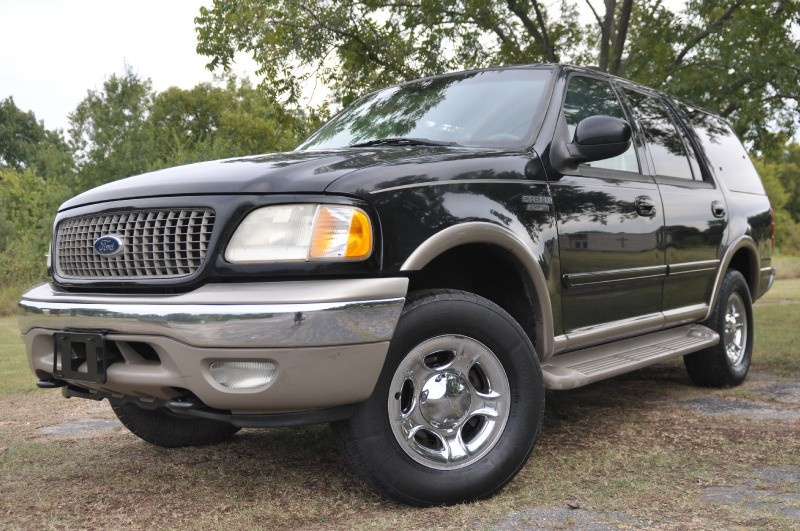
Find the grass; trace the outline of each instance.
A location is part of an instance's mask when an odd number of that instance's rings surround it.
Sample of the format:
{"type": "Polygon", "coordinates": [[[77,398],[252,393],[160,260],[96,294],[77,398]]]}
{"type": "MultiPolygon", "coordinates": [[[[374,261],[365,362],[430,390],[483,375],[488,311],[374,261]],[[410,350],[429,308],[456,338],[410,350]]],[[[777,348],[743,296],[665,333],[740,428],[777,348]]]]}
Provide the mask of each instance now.
{"type": "Polygon", "coordinates": [[[776,253],[773,257],[771,265],[777,269],[777,279],[793,279],[800,278],[800,256],[786,255],[776,253]]]}
{"type": "Polygon", "coordinates": [[[797,378],[800,374],[800,279],[778,280],[772,290],[756,303],[755,316],[756,342],[753,366],[757,370],[767,370],[780,375],[797,378]]]}
{"type": "Polygon", "coordinates": [[[0,285],[0,316],[14,315],[17,310],[17,304],[22,294],[25,290],[22,286],[6,286],[0,285]]]}
{"type": "Polygon", "coordinates": [[[800,279],[779,282],[755,307],[757,333],[752,376],[740,388],[716,390],[692,387],[680,361],[662,364],[573,391],[548,393],[545,426],[531,460],[510,485],[492,499],[460,506],[416,509],[395,504],[373,495],[346,468],[327,426],[271,430],[244,430],[220,446],[166,450],[146,444],[121,428],[81,438],[57,438],[40,435],[37,428],[90,418],[113,419],[108,403],[62,398],[57,391],[28,392],[34,388],[13,318],[0,318],[0,498],[0,528],[147,528],[400,529],[431,529],[490,528],[502,522],[512,528],[545,525],[533,510],[563,509],[576,503],[592,512],[581,511],[554,526],[579,525],[579,514],[610,518],[622,527],[691,528],[797,528],[798,523],[769,500],[800,496],[800,485],[788,481],[772,486],[757,478],[764,467],[800,468],[800,424],[704,415],[681,405],[685,400],[712,398],[756,404],[767,399],[770,407],[800,410],[800,405],[776,401],[758,387],[765,381],[789,382],[798,391],[800,348],[800,279]],[[755,483],[767,502],[711,503],[705,496],[708,488],[734,488],[755,483]]]}
{"type": "Polygon", "coordinates": [[[24,346],[21,341],[15,316],[0,318],[0,396],[24,392],[36,389],[34,384],[35,380],[29,370],[24,346]]]}

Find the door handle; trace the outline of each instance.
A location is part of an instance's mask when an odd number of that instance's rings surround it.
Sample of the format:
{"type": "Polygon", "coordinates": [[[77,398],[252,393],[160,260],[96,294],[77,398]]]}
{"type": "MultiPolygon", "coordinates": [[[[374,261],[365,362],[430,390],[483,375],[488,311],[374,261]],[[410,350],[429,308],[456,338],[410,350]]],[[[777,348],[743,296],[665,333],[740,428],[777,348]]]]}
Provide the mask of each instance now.
{"type": "Polygon", "coordinates": [[[713,216],[717,218],[724,218],[726,213],[726,209],[724,204],[719,201],[715,201],[711,203],[711,208],[713,216]]]}
{"type": "Polygon", "coordinates": [[[648,196],[640,196],[635,199],[634,204],[637,212],[640,216],[649,217],[653,218],[656,214],[656,206],[654,201],[648,196]]]}

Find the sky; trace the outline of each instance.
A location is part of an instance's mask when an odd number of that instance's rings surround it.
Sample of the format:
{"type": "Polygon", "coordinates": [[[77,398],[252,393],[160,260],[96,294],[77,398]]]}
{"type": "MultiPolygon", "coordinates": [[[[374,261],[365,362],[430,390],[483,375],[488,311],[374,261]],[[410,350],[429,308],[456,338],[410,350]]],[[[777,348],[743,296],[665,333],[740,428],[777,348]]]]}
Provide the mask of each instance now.
{"type": "MultiPolygon", "coordinates": [[[[194,18],[202,5],[210,5],[212,0],[0,0],[0,100],[12,95],[17,106],[24,111],[32,110],[48,129],[68,127],[68,116],[86,95],[88,90],[100,89],[108,75],[122,72],[127,62],[142,78],[151,78],[155,90],[160,91],[172,86],[187,88],[212,80],[212,73],[205,68],[206,58],[197,54],[194,18]]],[[[242,57],[234,68],[234,72],[254,78],[255,65],[242,57]]]]}
{"type": "MultiPolygon", "coordinates": [[[[213,0],[0,0],[0,100],[12,95],[16,104],[23,111],[32,110],[48,129],[67,129],[69,115],[85,97],[88,91],[101,89],[105,79],[112,74],[123,72],[126,63],[143,78],[151,78],[155,91],[162,91],[171,86],[188,89],[199,83],[211,81],[213,76],[205,67],[207,59],[197,54],[194,21],[202,5],[210,6],[213,0]]],[[[239,56],[233,70],[236,75],[256,80],[254,62],[247,57],[239,56]]],[[[683,4],[683,0],[665,0],[665,4],[674,9],[683,4]]],[[[602,0],[594,0],[597,9],[602,9],[602,0]]],[[[313,100],[321,99],[318,88],[313,100]]],[[[584,7],[584,18],[592,17],[584,7]]]]}

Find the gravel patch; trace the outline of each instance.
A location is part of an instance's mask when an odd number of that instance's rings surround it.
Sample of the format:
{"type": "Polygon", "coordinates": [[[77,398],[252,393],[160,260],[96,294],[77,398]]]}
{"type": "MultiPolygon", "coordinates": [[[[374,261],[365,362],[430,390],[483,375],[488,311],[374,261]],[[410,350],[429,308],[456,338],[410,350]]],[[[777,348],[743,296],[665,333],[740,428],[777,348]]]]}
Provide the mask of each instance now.
{"type": "Polygon", "coordinates": [[[779,402],[787,404],[800,404],[800,382],[793,382],[789,383],[773,383],[759,386],[754,388],[758,393],[766,395],[779,402]]]}
{"type": "Polygon", "coordinates": [[[712,503],[741,506],[757,510],[763,510],[777,513],[800,522],[800,476],[800,468],[771,467],[755,471],[753,477],[736,486],[715,487],[704,489],[704,496],[706,500],[712,503]]]}
{"type": "Polygon", "coordinates": [[[629,516],[620,513],[596,511],[590,509],[576,508],[527,508],[509,513],[506,517],[491,528],[495,531],[527,531],[540,530],[567,529],[579,531],[609,531],[621,529],[642,528],[647,527],[644,523],[629,516]]]}
{"type": "Polygon", "coordinates": [[[119,420],[113,419],[86,419],[73,422],[39,428],[36,431],[37,434],[51,437],[74,438],[80,438],[91,437],[104,434],[110,431],[122,426],[119,420]]]}
{"type": "Polygon", "coordinates": [[[710,416],[732,416],[761,421],[782,421],[793,422],[800,421],[800,411],[774,407],[764,403],[740,400],[730,400],[712,396],[709,396],[685,401],[681,403],[683,407],[697,411],[710,416]]]}
{"type": "Polygon", "coordinates": [[[745,385],[753,391],[770,399],[785,404],[800,404],[800,379],[787,378],[779,377],[768,373],[756,372],[749,374],[745,385]]]}
{"type": "Polygon", "coordinates": [[[777,484],[783,486],[793,486],[795,490],[800,491],[800,468],[773,467],[769,467],[757,471],[755,475],[757,479],[760,479],[772,484],[777,484]]]}

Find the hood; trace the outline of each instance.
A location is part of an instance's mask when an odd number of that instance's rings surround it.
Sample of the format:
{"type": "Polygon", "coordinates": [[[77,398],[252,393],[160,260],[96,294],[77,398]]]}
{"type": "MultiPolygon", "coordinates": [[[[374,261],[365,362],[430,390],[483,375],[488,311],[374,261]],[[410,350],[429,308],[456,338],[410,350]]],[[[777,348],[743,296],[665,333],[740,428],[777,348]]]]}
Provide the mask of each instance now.
{"type": "Polygon", "coordinates": [[[139,175],[106,184],[83,193],[62,204],[61,210],[102,202],[149,197],[232,194],[321,193],[332,183],[341,177],[356,170],[450,152],[453,148],[441,147],[408,147],[410,148],[374,149],[361,148],[325,151],[301,151],[228,159],[180,166],[139,175]]]}

